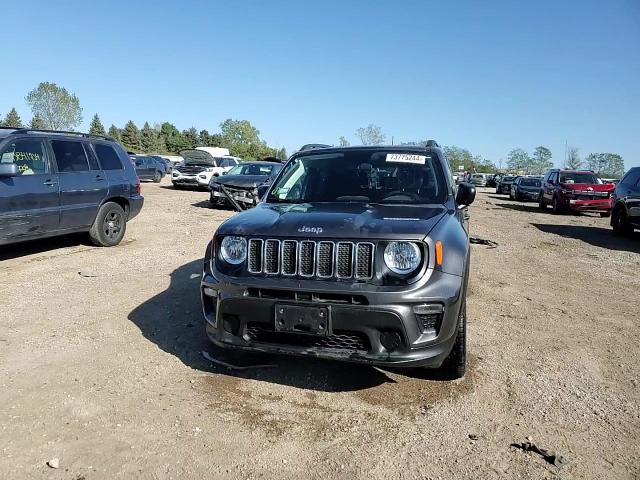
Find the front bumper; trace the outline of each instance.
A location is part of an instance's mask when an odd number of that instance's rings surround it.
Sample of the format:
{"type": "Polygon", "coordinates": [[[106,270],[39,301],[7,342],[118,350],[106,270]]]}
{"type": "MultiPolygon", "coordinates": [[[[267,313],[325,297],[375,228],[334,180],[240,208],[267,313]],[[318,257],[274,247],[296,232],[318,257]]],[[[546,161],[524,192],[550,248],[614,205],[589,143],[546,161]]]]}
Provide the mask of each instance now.
{"type": "Polygon", "coordinates": [[[197,174],[184,174],[174,171],[171,177],[172,183],[183,186],[199,187],[200,185],[198,181],[197,174]]]}
{"type": "Polygon", "coordinates": [[[520,191],[516,192],[519,197],[524,200],[533,200],[538,201],[540,196],[540,192],[538,191],[528,191],[518,190],[520,191]]]}
{"type": "MultiPolygon", "coordinates": [[[[252,207],[256,205],[256,200],[252,193],[248,191],[244,191],[230,188],[226,188],[230,195],[231,194],[235,201],[240,203],[247,207],[252,207]]],[[[211,196],[212,200],[220,204],[226,204],[230,203],[227,198],[225,194],[219,190],[212,189],[211,196]]]]}
{"type": "Polygon", "coordinates": [[[213,343],[223,348],[302,356],[307,356],[383,366],[420,367],[438,368],[449,354],[455,342],[458,316],[465,292],[463,278],[437,271],[433,272],[425,285],[413,290],[395,290],[343,282],[314,280],[254,278],[233,279],[211,271],[206,264],[201,284],[201,296],[207,335],[213,343]],[[304,334],[275,332],[275,307],[281,304],[330,308],[331,319],[328,335],[320,336],[304,334]],[[416,305],[438,305],[443,307],[437,330],[423,331],[413,309],[416,305]],[[398,346],[387,348],[389,335],[400,341],[398,346]],[[343,300],[356,292],[359,300],[355,303],[343,300]]]}
{"type": "Polygon", "coordinates": [[[596,212],[606,212],[611,211],[612,207],[612,198],[605,198],[607,199],[588,200],[566,199],[565,202],[566,206],[571,210],[583,212],[587,212],[591,211],[596,212]]]}

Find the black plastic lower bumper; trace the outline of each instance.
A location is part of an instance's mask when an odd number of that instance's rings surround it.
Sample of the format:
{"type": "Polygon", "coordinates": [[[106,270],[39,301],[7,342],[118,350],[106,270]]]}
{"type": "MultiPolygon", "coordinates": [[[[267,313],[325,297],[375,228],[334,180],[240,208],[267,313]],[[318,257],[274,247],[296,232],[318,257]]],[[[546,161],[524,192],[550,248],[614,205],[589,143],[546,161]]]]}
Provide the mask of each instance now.
{"type": "Polygon", "coordinates": [[[418,304],[430,303],[444,306],[437,332],[427,336],[421,330],[411,304],[407,304],[407,298],[401,294],[397,294],[397,303],[393,302],[388,294],[383,294],[384,302],[376,301],[379,294],[363,295],[368,304],[333,303],[329,301],[322,302],[285,298],[290,291],[282,289],[283,298],[266,298],[253,295],[254,289],[245,286],[218,281],[213,275],[205,273],[201,287],[203,311],[207,323],[206,332],[212,342],[221,347],[270,353],[309,356],[383,366],[416,367],[439,367],[449,354],[454,344],[458,315],[463,295],[461,278],[444,290],[450,293],[437,298],[421,299],[418,304]],[[327,331],[320,334],[281,332],[276,327],[276,308],[280,305],[293,305],[312,308],[327,307],[330,312],[330,321],[327,325],[327,331]]]}

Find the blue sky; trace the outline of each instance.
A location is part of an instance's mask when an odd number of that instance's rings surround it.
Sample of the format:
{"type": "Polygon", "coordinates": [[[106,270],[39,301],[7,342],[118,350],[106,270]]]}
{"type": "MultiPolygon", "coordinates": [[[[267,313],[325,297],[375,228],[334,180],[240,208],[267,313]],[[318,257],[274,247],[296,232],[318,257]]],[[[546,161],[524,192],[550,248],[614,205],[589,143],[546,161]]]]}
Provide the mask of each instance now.
{"type": "Polygon", "coordinates": [[[97,111],[105,125],[170,121],[181,129],[193,126],[215,132],[224,118],[249,119],[272,146],[285,146],[290,152],[306,142],[336,143],[341,134],[356,144],[355,130],[374,122],[395,142],[435,138],[442,144],[460,146],[498,162],[515,146],[531,151],[540,144],[551,148],[556,163],[563,162],[565,141],[579,149],[582,157],[591,152],[614,152],[623,155],[627,167],[640,164],[640,2],[636,0],[503,2],[379,1],[237,1],[227,2],[176,0],[89,2],[35,0],[3,4],[3,73],[0,77],[0,113],[15,106],[25,121],[31,117],[24,95],[42,81],[56,82],[78,95],[84,110],[85,126],[97,111]]]}

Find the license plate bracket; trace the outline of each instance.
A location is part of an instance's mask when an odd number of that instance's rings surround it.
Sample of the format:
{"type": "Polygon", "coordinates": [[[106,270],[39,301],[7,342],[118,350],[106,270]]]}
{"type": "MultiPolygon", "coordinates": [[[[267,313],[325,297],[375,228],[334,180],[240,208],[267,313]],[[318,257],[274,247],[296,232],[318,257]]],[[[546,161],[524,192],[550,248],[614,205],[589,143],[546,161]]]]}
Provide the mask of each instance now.
{"type": "Polygon", "coordinates": [[[329,334],[331,328],[330,307],[326,306],[319,307],[313,306],[305,306],[285,304],[275,304],[275,331],[280,332],[293,333],[320,336],[325,336],[329,334]]]}

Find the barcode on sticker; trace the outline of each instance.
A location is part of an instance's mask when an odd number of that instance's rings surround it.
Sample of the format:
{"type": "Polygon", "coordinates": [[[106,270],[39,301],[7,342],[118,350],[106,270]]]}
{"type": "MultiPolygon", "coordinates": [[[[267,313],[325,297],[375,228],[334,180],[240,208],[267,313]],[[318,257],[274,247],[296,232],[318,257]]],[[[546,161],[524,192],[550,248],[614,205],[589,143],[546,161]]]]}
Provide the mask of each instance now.
{"type": "Polygon", "coordinates": [[[424,165],[427,157],[422,155],[408,154],[399,154],[386,154],[386,162],[408,163],[419,164],[424,165]]]}

